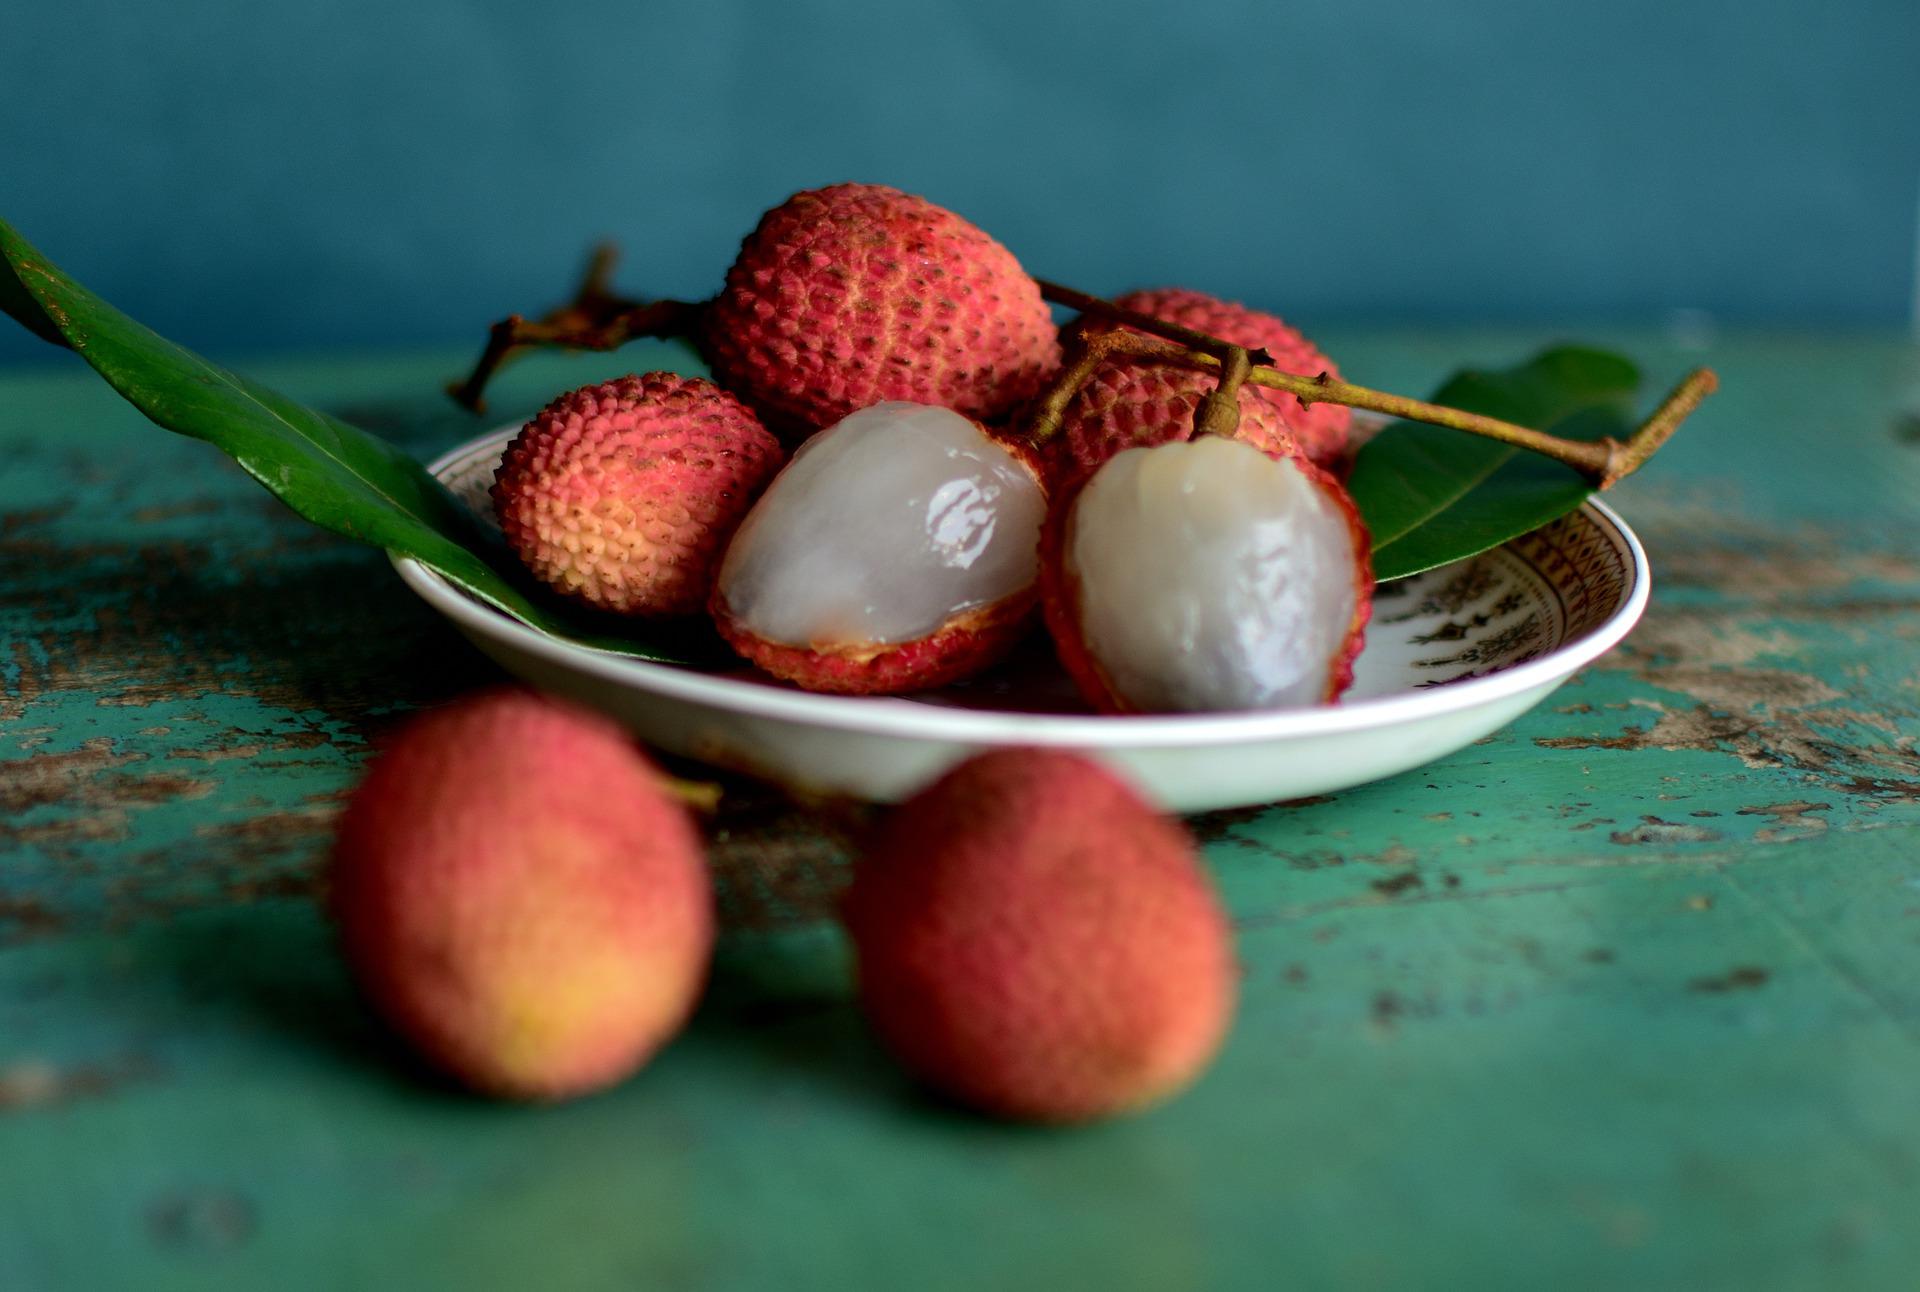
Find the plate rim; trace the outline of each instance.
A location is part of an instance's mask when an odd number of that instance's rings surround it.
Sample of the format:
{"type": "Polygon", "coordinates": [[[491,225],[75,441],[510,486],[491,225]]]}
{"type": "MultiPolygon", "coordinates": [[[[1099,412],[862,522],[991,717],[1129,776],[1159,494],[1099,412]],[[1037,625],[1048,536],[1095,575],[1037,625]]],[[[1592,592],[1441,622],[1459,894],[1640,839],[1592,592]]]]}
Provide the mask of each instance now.
{"type": "MultiPolygon", "coordinates": [[[[1083,748],[1120,745],[1141,748],[1250,743],[1366,731],[1479,708],[1570,676],[1617,645],[1642,617],[1651,593],[1651,568],[1639,537],[1612,508],[1590,496],[1578,508],[1609,527],[1624,542],[1630,558],[1631,585],[1618,607],[1586,635],[1536,659],[1490,674],[1427,690],[1304,709],[1144,715],[1056,714],[932,705],[902,697],[821,694],[698,672],[683,666],[628,657],[554,638],[468,596],[437,572],[413,558],[388,550],[386,556],[401,579],[414,593],[464,631],[501,639],[558,666],[583,670],[609,683],[637,684],[670,697],[758,717],[869,735],[964,742],[1005,741],[1010,733],[1023,743],[1048,747],[1083,748]]],[[[498,428],[449,449],[425,465],[434,478],[479,447],[511,438],[498,428]]]]}

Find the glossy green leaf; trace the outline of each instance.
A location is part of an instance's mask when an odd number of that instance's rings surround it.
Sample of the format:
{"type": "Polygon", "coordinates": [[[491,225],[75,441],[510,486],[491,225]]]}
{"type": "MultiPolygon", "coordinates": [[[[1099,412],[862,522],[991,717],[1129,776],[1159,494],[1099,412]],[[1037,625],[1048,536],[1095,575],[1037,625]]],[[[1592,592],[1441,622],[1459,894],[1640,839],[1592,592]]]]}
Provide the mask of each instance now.
{"type": "MultiPolygon", "coordinates": [[[[1545,457],[1453,429],[1400,421],[1385,428],[1359,451],[1347,485],[1372,536],[1376,578],[1400,578],[1477,554],[1572,512],[1594,491],[1582,475],[1545,457]]],[[[1502,371],[1469,370],[1454,377],[1433,396],[1433,402],[1491,416],[1574,439],[1623,438],[1632,430],[1632,407],[1641,380],[1637,367],[1621,356],[1597,349],[1567,346],[1546,350],[1522,365],[1502,371]]]]}
{"type": "Polygon", "coordinates": [[[5,222],[0,220],[0,252],[10,273],[0,275],[0,307],[34,331],[71,347],[150,420],[169,430],[214,444],[303,518],[336,533],[417,559],[465,591],[534,628],[595,647],[649,659],[704,664],[725,656],[714,640],[704,633],[666,630],[610,634],[547,602],[520,577],[505,554],[485,555],[491,544],[451,495],[412,458],[375,436],[208,362],[135,322],[63,274],[5,222]]]}

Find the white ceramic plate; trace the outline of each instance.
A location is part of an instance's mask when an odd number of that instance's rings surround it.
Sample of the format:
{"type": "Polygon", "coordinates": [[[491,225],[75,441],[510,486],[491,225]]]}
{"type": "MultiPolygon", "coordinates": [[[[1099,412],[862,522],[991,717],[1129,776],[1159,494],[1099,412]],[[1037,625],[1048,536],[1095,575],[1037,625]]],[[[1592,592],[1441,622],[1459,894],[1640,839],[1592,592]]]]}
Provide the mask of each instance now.
{"type": "MultiPolygon", "coordinates": [[[[1260,804],[1335,790],[1403,772],[1458,749],[1508,723],[1626,635],[1646,605],[1650,581],[1645,555],[1633,533],[1609,508],[1589,501],[1579,512],[1478,558],[1380,586],[1353,687],[1338,705],[1304,710],[1115,718],[1087,712],[1047,649],[1044,634],[1009,662],[973,682],[907,698],[824,696],[792,689],[746,670],[706,672],[630,659],[533,630],[472,599],[414,560],[393,558],[402,580],[504,668],[540,688],[575,699],[618,718],[653,747],[810,790],[895,802],[964,756],[996,746],[1035,745],[1083,750],[1115,766],[1169,810],[1191,812],[1260,804]]],[[[513,427],[491,432],[444,455],[428,468],[480,515],[491,518],[486,492],[513,427]]]]}

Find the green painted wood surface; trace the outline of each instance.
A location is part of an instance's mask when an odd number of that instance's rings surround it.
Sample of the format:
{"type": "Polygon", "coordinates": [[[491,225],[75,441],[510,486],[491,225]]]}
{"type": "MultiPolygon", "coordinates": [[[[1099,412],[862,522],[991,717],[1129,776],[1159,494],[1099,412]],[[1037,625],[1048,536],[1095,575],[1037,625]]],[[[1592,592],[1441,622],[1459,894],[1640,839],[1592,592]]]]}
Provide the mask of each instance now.
{"type": "MultiPolygon", "coordinates": [[[[1238,925],[1247,983],[1237,1029],[1216,1068],[1186,1098],[1140,1119],[1071,1133],[999,1127],[924,1100],[874,1049],[846,998],[842,948],[823,915],[845,858],[833,840],[770,795],[739,787],[713,829],[728,932],[710,996],[690,1031],[635,1080],[605,1096],[553,1110],[497,1108],[443,1089],[406,1066],[353,998],[313,899],[331,819],[374,737],[408,710],[490,680],[493,671],[406,594],[377,555],[308,530],[209,449],[153,430],[69,359],[0,383],[0,1289],[347,1288],[1910,1288],[1920,1284],[1920,357],[1899,337],[1729,337],[1700,351],[1603,334],[1645,360],[1656,385],[1697,360],[1719,366],[1725,389],[1616,502],[1648,542],[1657,578],[1653,607],[1630,641],[1509,729],[1427,769],[1320,800],[1196,820],[1238,925]]],[[[431,452],[471,431],[432,392],[464,354],[247,364],[273,383],[431,452]]],[[[1510,362],[1551,336],[1350,334],[1326,339],[1360,381],[1417,391],[1463,361],[1510,362]]],[[[514,372],[503,404],[519,408],[608,364],[538,360],[514,372]]]]}

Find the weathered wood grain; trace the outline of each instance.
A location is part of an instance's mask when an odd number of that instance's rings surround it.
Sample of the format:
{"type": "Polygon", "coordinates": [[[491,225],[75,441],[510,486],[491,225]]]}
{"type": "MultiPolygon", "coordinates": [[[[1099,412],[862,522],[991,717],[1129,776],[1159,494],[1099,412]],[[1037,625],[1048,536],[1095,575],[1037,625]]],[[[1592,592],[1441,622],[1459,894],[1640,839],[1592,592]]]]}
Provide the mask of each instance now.
{"type": "MultiPolygon", "coordinates": [[[[1195,820],[1237,922],[1247,984],[1236,1034],[1215,1071],[1185,1099],[1137,1121],[1065,1135],[997,1128],[925,1101],[873,1050],[847,1001],[842,950],[827,918],[846,846],[801,810],[739,784],[711,829],[729,932],[708,1002],[688,1035],[628,1086],[572,1108],[496,1109],[443,1089],[394,1052],[348,991],[314,900],[332,817],[371,745],[402,714],[497,677],[393,580],[381,558],[311,532],[207,449],[154,431],[83,373],[0,377],[0,1287],[1246,1287],[1910,1287],[1920,1245],[1920,446],[1911,434],[1920,360],[1897,338],[1735,338],[1686,354],[1624,337],[1658,380],[1702,360],[1720,368],[1725,390],[1617,501],[1652,552],[1656,599],[1634,637],[1516,725],[1430,768],[1324,799],[1195,820]]],[[[460,355],[280,363],[262,375],[428,451],[470,432],[431,393],[460,355]]],[[[1504,361],[1549,339],[1540,335],[1328,337],[1357,380],[1420,389],[1462,360],[1504,361]]],[[[584,378],[591,365],[538,362],[513,373],[508,404],[584,378]]]]}

